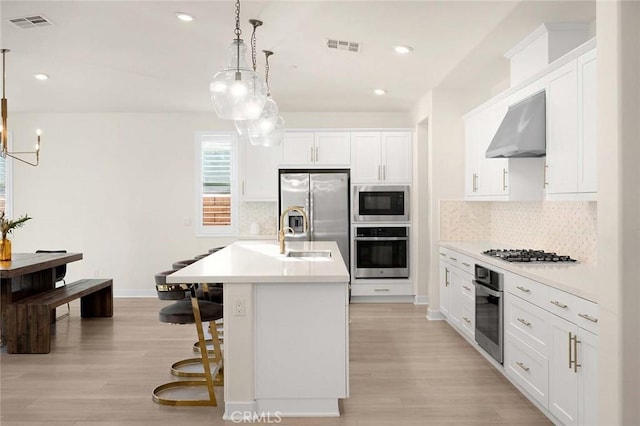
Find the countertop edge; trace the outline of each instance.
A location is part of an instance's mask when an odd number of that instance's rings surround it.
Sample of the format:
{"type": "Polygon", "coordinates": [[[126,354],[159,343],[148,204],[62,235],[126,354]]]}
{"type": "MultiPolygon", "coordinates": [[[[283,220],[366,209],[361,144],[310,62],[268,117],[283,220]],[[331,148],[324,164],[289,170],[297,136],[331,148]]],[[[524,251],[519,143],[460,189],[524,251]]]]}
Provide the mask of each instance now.
{"type": "MultiPolygon", "coordinates": [[[[456,251],[473,258],[478,261],[499,268],[503,270],[538,282],[592,302],[598,303],[597,295],[593,292],[572,286],[545,276],[539,275],[523,269],[512,263],[503,261],[465,248],[463,245],[472,242],[457,242],[439,241],[439,246],[456,251]]],[[[568,268],[575,266],[581,266],[596,269],[595,265],[567,265],[568,268]]],[[[504,244],[487,243],[488,246],[497,247],[506,247],[504,244]]]]}

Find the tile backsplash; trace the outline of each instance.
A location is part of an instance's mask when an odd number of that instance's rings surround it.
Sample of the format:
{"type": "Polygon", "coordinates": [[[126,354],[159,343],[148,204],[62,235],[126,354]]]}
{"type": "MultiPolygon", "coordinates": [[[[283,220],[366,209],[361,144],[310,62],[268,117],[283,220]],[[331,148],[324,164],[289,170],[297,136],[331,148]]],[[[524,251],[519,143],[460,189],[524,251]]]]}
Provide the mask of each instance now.
{"type": "Polygon", "coordinates": [[[448,241],[462,241],[479,240],[492,241],[518,247],[542,249],[569,255],[584,263],[596,264],[597,258],[597,202],[558,202],[554,201],[536,202],[484,202],[440,201],[440,239],[448,241]]]}
{"type": "Polygon", "coordinates": [[[277,202],[241,202],[239,208],[239,225],[238,234],[242,236],[262,236],[275,237],[277,230],[277,202]]]}

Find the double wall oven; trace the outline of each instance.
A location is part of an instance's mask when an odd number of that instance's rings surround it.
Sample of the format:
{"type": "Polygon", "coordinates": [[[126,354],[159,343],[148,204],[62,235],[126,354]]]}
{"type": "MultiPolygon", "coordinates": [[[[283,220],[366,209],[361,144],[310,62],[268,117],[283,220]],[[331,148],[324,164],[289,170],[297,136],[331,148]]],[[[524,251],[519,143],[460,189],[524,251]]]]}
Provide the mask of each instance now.
{"type": "Polygon", "coordinates": [[[354,237],[353,244],[353,279],[404,279],[409,278],[409,221],[409,186],[403,185],[390,186],[384,185],[354,185],[352,194],[353,208],[354,237]]]}

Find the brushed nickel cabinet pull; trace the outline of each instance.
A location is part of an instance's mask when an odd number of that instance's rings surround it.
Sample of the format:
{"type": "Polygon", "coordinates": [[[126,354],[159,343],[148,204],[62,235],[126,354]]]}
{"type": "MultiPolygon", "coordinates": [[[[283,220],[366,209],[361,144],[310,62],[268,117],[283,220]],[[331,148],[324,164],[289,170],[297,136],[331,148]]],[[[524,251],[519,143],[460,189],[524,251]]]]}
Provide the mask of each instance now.
{"type": "Polygon", "coordinates": [[[527,372],[531,369],[524,364],[525,363],[520,362],[516,362],[517,365],[523,370],[527,372]]]}
{"type": "Polygon", "coordinates": [[[503,176],[502,174],[503,182],[503,191],[506,191],[507,187],[506,182],[506,176],[508,172],[507,171],[504,167],[503,169],[503,176]]]}
{"type": "Polygon", "coordinates": [[[449,260],[456,261],[457,263],[457,258],[453,257],[448,257],[451,259],[449,260]]]}
{"type": "Polygon", "coordinates": [[[517,320],[526,326],[530,327],[531,325],[531,323],[530,322],[525,320],[526,319],[518,318],[517,319],[517,320]]]}
{"type": "Polygon", "coordinates": [[[318,162],[319,160],[319,149],[317,146],[315,149],[315,161],[318,162]]]}
{"type": "Polygon", "coordinates": [[[446,258],[446,254],[444,253],[440,253],[440,256],[445,256],[446,258]]]}
{"type": "Polygon", "coordinates": [[[547,170],[549,166],[548,166],[545,161],[544,169],[543,186],[543,188],[547,188],[549,184],[547,181],[547,170]]]}
{"type": "Polygon", "coordinates": [[[312,147],[310,147],[310,162],[313,163],[314,157],[314,148],[312,147]]]}
{"type": "Polygon", "coordinates": [[[475,172],[472,176],[472,192],[477,192],[477,184],[478,176],[475,172]]]}
{"type": "Polygon", "coordinates": [[[577,340],[577,335],[573,335],[570,331],[569,334],[569,369],[571,369],[573,364],[573,369],[576,374],[577,372],[577,368],[582,366],[577,363],[577,344],[582,342],[577,340]],[[572,349],[573,345],[573,360],[571,356],[572,349]]]}
{"type": "Polygon", "coordinates": [[[382,166],[378,165],[378,180],[380,181],[382,180],[381,175],[381,167],[382,166]]]}
{"type": "Polygon", "coordinates": [[[472,266],[468,263],[462,262],[462,266],[463,265],[467,267],[469,267],[472,266]]]}
{"type": "Polygon", "coordinates": [[[386,180],[386,165],[382,165],[382,174],[383,180],[387,181],[386,180]]]}
{"type": "Polygon", "coordinates": [[[567,305],[562,303],[558,301],[550,301],[550,303],[563,309],[566,309],[567,307],[567,305]]]}
{"type": "Polygon", "coordinates": [[[522,287],[523,286],[517,286],[516,288],[526,293],[530,293],[530,289],[522,287]]]}
{"type": "Polygon", "coordinates": [[[387,288],[383,289],[374,289],[374,291],[379,292],[387,292],[391,290],[387,288]]]}
{"type": "Polygon", "coordinates": [[[465,285],[464,284],[463,288],[468,291],[471,291],[471,288],[465,285]]]}
{"type": "Polygon", "coordinates": [[[598,319],[590,316],[587,314],[585,314],[579,313],[578,316],[585,319],[595,323],[599,322],[598,321],[598,319]]]}
{"type": "Polygon", "coordinates": [[[463,317],[463,320],[468,323],[471,323],[470,319],[466,317],[463,317]]]}
{"type": "Polygon", "coordinates": [[[245,195],[245,182],[243,179],[242,184],[242,195],[245,195]]]}
{"type": "Polygon", "coordinates": [[[445,268],[445,286],[448,287],[450,283],[449,282],[449,272],[448,268],[445,268]]]}

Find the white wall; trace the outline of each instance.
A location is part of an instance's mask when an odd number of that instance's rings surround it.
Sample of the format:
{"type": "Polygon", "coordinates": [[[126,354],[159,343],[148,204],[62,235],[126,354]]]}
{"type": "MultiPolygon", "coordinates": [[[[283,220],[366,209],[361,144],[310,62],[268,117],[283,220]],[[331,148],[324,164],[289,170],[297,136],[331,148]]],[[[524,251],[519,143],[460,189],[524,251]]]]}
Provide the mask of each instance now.
{"type": "Polygon", "coordinates": [[[417,159],[419,172],[416,184],[419,189],[421,198],[419,205],[421,209],[419,218],[414,217],[414,223],[418,220],[420,244],[417,249],[420,259],[418,291],[425,291],[430,304],[429,313],[438,310],[439,302],[438,273],[438,243],[440,239],[440,229],[439,204],[440,200],[462,199],[464,195],[464,124],[461,116],[487,99],[490,88],[483,90],[455,90],[436,89],[426,94],[416,105],[411,114],[418,127],[418,150],[420,154],[417,159]],[[425,131],[419,129],[426,124],[426,138],[421,136],[425,131]]]}
{"type": "MultiPolygon", "coordinates": [[[[16,163],[14,169],[14,215],[28,214],[34,218],[14,233],[13,242],[14,252],[31,252],[37,249],[63,249],[84,254],[84,260],[69,264],[67,276],[70,280],[96,276],[113,278],[116,296],[155,296],[153,274],[170,268],[173,262],[205,253],[209,248],[227,244],[233,240],[229,238],[195,238],[194,226],[184,226],[185,219],[195,221],[194,181],[194,135],[196,131],[219,130],[233,131],[232,123],[218,120],[213,114],[17,114],[10,114],[8,125],[13,134],[15,151],[33,147],[35,127],[43,130],[41,164],[34,168],[16,163]]],[[[289,128],[394,127],[409,127],[410,120],[405,113],[292,113],[283,115],[289,128]]]]}
{"type": "Polygon", "coordinates": [[[598,289],[599,315],[599,423],[610,425],[640,425],[640,317],[638,306],[640,299],[640,171],[638,167],[640,160],[640,44],[640,2],[616,1],[597,1],[598,77],[598,250],[598,261],[602,286],[598,289]]]}

